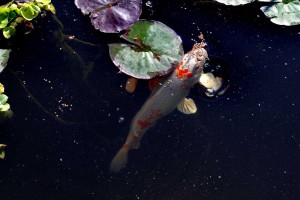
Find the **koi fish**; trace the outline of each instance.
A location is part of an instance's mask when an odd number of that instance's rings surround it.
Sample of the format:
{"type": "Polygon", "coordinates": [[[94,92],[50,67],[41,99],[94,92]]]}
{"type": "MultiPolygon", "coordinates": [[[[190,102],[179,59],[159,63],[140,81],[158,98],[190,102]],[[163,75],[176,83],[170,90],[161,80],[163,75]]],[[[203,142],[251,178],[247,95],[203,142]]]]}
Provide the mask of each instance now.
{"type": "Polygon", "coordinates": [[[207,53],[205,49],[196,45],[194,45],[193,49],[185,55],[182,60],[172,74],[156,87],[152,92],[150,96],[132,120],[130,130],[125,143],[118,152],[113,159],[110,166],[110,171],[117,172],[124,167],[128,159],[128,153],[130,149],[139,149],[141,139],[148,129],[154,125],[156,121],[170,113],[177,108],[180,111],[186,114],[190,114],[195,113],[197,109],[192,99],[187,99],[186,97],[193,86],[198,82],[200,77],[203,72],[203,67],[207,57],[207,53]]]}

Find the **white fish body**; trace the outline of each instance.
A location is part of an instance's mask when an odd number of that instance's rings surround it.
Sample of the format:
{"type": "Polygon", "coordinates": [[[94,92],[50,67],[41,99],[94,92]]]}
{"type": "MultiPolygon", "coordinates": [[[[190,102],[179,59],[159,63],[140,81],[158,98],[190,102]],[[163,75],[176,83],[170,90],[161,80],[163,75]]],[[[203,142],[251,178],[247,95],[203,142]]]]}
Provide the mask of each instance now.
{"type": "Polygon", "coordinates": [[[129,149],[136,149],[139,147],[140,141],[143,136],[148,129],[159,119],[173,111],[185,98],[188,94],[191,88],[194,84],[198,83],[200,77],[203,72],[203,66],[207,57],[207,53],[205,49],[201,48],[197,48],[184,55],[183,59],[178,66],[175,71],[156,88],[138,112],[133,119],[131,123],[131,127],[127,138],[125,143],[113,159],[110,166],[110,171],[117,172],[124,167],[127,161],[128,153],[129,149]]]}

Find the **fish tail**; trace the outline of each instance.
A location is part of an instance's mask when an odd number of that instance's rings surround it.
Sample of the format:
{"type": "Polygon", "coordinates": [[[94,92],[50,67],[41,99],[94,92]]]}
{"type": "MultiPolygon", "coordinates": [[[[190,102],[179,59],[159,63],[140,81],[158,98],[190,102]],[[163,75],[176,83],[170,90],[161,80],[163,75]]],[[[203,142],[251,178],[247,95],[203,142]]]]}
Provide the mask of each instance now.
{"type": "Polygon", "coordinates": [[[129,145],[128,144],[124,144],[123,146],[118,152],[113,159],[110,165],[110,171],[114,172],[118,172],[124,167],[127,162],[128,158],[129,145]]]}

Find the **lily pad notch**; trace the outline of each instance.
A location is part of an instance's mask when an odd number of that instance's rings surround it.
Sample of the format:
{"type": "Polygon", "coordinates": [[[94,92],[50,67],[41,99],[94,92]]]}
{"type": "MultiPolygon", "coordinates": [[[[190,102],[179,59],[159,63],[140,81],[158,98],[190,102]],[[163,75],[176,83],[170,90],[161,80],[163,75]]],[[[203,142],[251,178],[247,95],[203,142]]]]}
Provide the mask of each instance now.
{"type": "Polygon", "coordinates": [[[121,36],[122,38],[131,43],[132,44],[117,43],[109,44],[109,50],[110,56],[113,62],[120,70],[122,72],[130,76],[140,79],[150,79],[156,76],[161,76],[173,71],[176,66],[182,58],[184,53],[183,50],[181,38],[170,28],[164,24],[157,21],[140,20],[128,29],[126,33],[121,36]]]}

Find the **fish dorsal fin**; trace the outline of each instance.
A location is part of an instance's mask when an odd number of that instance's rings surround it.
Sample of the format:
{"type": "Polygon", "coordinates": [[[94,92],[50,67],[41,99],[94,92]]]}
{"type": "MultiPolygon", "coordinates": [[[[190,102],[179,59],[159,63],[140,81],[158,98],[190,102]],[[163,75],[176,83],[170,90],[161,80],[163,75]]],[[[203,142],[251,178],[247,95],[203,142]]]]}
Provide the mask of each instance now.
{"type": "Polygon", "coordinates": [[[197,109],[197,108],[193,100],[194,99],[188,98],[184,98],[179,104],[177,107],[177,109],[181,112],[185,114],[192,114],[196,113],[197,109]]]}

